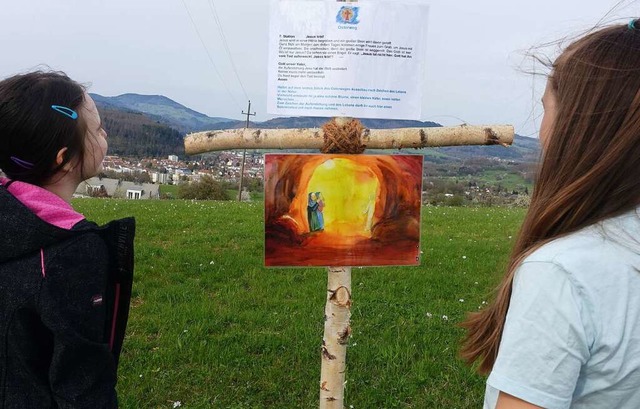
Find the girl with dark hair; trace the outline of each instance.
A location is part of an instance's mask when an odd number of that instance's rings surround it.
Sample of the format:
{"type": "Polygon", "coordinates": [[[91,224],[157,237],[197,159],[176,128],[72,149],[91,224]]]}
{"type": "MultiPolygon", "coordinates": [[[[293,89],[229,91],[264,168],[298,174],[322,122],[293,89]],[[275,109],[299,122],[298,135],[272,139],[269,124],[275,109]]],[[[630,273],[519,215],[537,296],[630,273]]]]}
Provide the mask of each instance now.
{"type": "Polygon", "coordinates": [[[506,274],[490,307],[471,315],[463,325],[468,331],[461,354],[469,362],[479,361],[479,372],[489,374],[485,398],[485,408],[640,408],[640,22],[634,20],[627,25],[610,26],[591,33],[571,44],[553,64],[543,99],[545,112],[540,131],[543,152],[537,180],[531,203],[513,250],[506,274]]]}
{"type": "Polygon", "coordinates": [[[118,220],[101,227],[87,220],[69,204],[73,194],[81,181],[99,174],[107,148],[106,136],[95,104],[82,86],[58,72],[33,72],[0,80],[0,168],[7,177],[0,179],[0,408],[117,408],[116,371],[128,316],[133,270],[133,240],[135,224],[133,219],[118,220]]]}

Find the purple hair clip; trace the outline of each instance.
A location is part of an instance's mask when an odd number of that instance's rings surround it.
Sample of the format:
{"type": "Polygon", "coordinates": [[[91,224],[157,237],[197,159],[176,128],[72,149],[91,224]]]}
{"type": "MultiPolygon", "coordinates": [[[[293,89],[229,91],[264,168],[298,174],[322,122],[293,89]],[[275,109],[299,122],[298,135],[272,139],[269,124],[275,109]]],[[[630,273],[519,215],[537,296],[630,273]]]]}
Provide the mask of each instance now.
{"type": "Polygon", "coordinates": [[[64,106],[58,105],[51,105],[51,108],[55,111],[64,115],[74,120],[78,118],[78,116],[77,112],[70,108],[64,106]]]}
{"type": "Polygon", "coordinates": [[[16,164],[21,167],[25,169],[30,170],[34,167],[34,164],[30,162],[20,159],[14,156],[10,156],[10,159],[16,164]]]}

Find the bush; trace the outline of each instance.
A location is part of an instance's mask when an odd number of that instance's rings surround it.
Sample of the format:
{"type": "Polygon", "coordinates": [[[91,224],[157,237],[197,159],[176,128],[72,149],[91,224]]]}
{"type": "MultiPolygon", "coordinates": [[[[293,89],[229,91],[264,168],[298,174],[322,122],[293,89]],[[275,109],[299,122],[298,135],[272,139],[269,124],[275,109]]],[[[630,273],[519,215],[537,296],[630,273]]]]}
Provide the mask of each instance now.
{"type": "Polygon", "coordinates": [[[446,198],[445,203],[446,206],[456,206],[454,207],[464,206],[465,202],[465,201],[463,196],[454,195],[456,196],[446,198]]]}
{"type": "Polygon", "coordinates": [[[190,184],[181,184],[178,191],[178,197],[182,199],[211,200],[228,200],[230,199],[223,184],[215,180],[209,176],[203,176],[199,182],[194,182],[190,184]]]}

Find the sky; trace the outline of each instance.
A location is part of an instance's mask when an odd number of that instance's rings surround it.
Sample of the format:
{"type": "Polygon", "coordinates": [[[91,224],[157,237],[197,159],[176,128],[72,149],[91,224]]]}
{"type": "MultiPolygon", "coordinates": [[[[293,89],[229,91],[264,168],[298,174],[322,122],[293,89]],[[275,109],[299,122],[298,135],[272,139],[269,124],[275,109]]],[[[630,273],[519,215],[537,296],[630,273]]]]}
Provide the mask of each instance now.
{"type": "MultiPolygon", "coordinates": [[[[89,91],[106,96],[134,93],[166,96],[190,108],[210,116],[242,119],[249,98],[257,115],[251,119],[262,121],[274,117],[266,113],[269,21],[269,0],[33,0],[5,1],[0,4],[0,79],[43,66],[64,71],[73,79],[90,85],[89,91]]],[[[429,6],[425,37],[426,49],[421,120],[437,122],[449,127],[463,123],[472,125],[513,124],[517,134],[536,137],[542,111],[540,100],[545,85],[545,78],[527,73],[533,69],[544,74],[544,69],[525,56],[526,50],[546,43],[585,32],[604,18],[606,22],[626,22],[633,16],[640,17],[640,2],[612,0],[547,0],[525,1],[503,0],[417,0],[429,6]]],[[[557,54],[556,46],[540,51],[549,57],[557,54]]]]}

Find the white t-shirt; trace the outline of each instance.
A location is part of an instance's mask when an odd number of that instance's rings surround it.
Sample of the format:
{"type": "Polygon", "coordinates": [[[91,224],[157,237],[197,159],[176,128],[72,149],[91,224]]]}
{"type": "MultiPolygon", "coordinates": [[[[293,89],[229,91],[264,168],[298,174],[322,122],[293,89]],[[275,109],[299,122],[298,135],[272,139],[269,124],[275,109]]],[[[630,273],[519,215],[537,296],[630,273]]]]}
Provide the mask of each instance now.
{"type": "Polygon", "coordinates": [[[550,409],[570,408],[591,409],[616,408],[640,409],[640,207],[635,211],[602,222],[546,244],[526,258],[516,272],[509,309],[497,359],[487,382],[484,409],[494,409],[500,390],[533,404],[550,409]]]}

